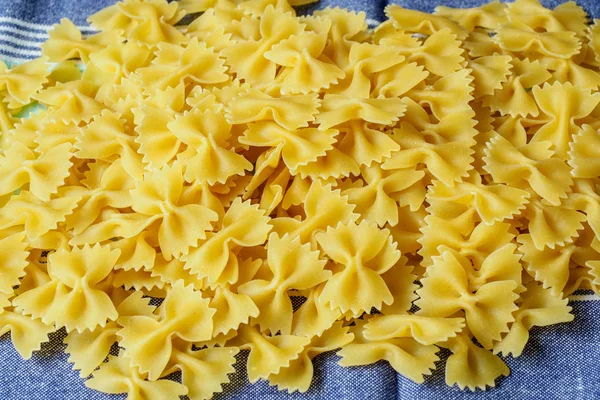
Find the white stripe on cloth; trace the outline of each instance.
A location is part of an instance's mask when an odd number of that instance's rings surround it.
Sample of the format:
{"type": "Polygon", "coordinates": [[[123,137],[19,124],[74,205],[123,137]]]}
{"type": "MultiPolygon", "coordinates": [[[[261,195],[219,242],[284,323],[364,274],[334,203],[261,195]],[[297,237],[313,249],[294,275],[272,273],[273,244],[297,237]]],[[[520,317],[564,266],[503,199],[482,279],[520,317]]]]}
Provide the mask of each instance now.
{"type": "Polygon", "coordinates": [[[42,32],[35,32],[21,28],[16,27],[8,25],[0,25],[0,36],[17,35],[23,37],[30,37],[36,39],[40,39],[39,41],[41,42],[45,40],[49,37],[48,31],[42,32]]]}
{"type": "MultiPolygon", "coordinates": [[[[49,38],[49,32],[53,26],[32,23],[9,17],[0,17],[0,57],[4,60],[16,63],[27,61],[40,56],[41,52],[40,45],[49,38]]],[[[85,38],[97,32],[94,28],[87,26],[77,26],[85,38]]]]}
{"type": "MultiPolygon", "coordinates": [[[[33,57],[37,57],[41,56],[41,49],[33,50],[35,49],[26,49],[14,47],[9,44],[4,43],[0,43],[0,55],[4,58],[4,54],[12,55],[18,58],[22,55],[24,59],[30,59],[33,57]]],[[[0,35],[0,42],[4,41],[6,39],[0,35]]]]}
{"type": "Polygon", "coordinates": [[[17,38],[12,36],[3,34],[0,29],[0,42],[7,43],[15,46],[15,50],[32,50],[39,51],[40,47],[43,42],[39,42],[17,38]],[[24,49],[21,47],[25,47],[24,49]]]}
{"type": "MultiPolygon", "coordinates": [[[[7,23],[23,27],[31,30],[46,31],[52,28],[53,25],[37,24],[10,17],[0,17],[0,24],[7,23]]],[[[80,31],[96,31],[95,29],[89,26],[77,26],[80,31]]]]}
{"type": "Polygon", "coordinates": [[[599,298],[596,294],[584,294],[582,295],[570,295],[569,298],[572,301],[596,301],[600,300],[600,296],[599,298]]]}

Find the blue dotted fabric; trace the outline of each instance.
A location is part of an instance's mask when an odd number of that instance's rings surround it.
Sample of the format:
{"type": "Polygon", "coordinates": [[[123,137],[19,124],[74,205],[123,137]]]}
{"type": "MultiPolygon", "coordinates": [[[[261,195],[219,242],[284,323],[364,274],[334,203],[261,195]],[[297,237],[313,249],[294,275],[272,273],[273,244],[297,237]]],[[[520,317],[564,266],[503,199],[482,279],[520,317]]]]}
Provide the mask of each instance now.
{"type": "MultiPolygon", "coordinates": [[[[585,400],[600,399],[600,301],[571,301],[575,318],[573,323],[533,329],[530,340],[522,356],[516,359],[507,358],[506,362],[512,371],[510,376],[499,380],[497,387],[486,392],[467,392],[444,385],[443,365],[445,353],[441,352],[440,368],[421,385],[416,384],[398,374],[385,362],[363,367],[343,368],[337,365],[338,357],[331,353],[318,356],[314,361],[315,375],[312,388],[305,394],[281,392],[262,381],[250,386],[244,367],[245,352],[240,354],[236,366],[238,372],[224,388],[224,392],[214,397],[220,400],[277,400],[281,399],[308,400],[320,399],[329,400],[421,400],[530,399],[585,400]]],[[[7,334],[0,338],[0,400],[94,400],[123,399],[124,395],[108,395],[87,389],[77,371],[73,371],[64,352],[64,332],[52,334],[50,341],[28,361],[23,361],[13,347],[7,334]]],[[[48,26],[57,22],[63,17],[68,17],[78,25],[84,25],[87,16],[115,2],[112,0],[0,0],[0,57],[31,57],[48,26]],[[33,34],[17,34],[16,30],[33,34]],[[24,25],[16,20],[27,21],[24,25]]],[[[302,13],[329,6],[337,6],[366,12],[371,22],[384,20],[383,8],[391,2],[382,0],[322,0],[318,4],[301,7],[302,13]]],[[[478,0],[397,0],[392,2],[408,7],[431,12],[436,5],[460,7],[473,7],[484,3],[478,0]]],[[[578,2],[592,15],[600,16],[600,0],[582,0],[578,2]]],[[[553,7],[562,2],[551,0],[543,4],[553,7]]]]}

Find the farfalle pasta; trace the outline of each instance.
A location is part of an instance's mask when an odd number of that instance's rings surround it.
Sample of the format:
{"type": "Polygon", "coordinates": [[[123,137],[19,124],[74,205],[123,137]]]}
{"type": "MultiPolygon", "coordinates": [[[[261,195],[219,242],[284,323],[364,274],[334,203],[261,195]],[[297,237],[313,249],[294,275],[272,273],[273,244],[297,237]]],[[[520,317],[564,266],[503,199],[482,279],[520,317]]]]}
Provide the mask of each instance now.
{"type": "Polygon", "coordinates": [[[37,59],[18,65],[0,64],[0,298],[0,333],[7,333],[22,358],[32,357],[51,333],[64,328],[69,361],[90,388],[135,399],[210,398],[224,390],[241,352],[246,353],[248,381],[264,380],[279,390],[309,392],[319,370],[315,356],[337,350],[340,366],[350,367],[386,361],[399,373],[416,382],[427,380],[445,356],[446,384],[476,390],[496,386],[496,379],[510,372],[503,359],[527,354],[530,329],[573,320],[567,297],[580,288],[600,292],[600,109],[600,30],[574,2],[547,9],[537,0],[494,2],[472,9],[437,8],[433,15],[392,5],[384,10],[389,20],[369,30],[365,13],[331,7],[298,17],[294,8],[308,0],[123,0],[89,17],[90,24],[100,32],[87,36],[66,18],[53,28],[37,59]]]}

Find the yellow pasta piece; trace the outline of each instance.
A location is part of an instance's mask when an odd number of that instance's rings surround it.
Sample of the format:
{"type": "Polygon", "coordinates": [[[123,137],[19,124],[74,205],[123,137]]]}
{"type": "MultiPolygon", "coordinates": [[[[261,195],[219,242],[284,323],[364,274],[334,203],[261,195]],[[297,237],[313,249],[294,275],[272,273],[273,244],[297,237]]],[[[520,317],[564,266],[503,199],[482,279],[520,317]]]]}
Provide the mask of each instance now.
{"type": "MultiPolygon", "coordinates": [[[[516,282],[513,275],[493,277],[493,272],[501,267],[502,257],[495,257],[491,256],[486,259],[479,272],[481,277],[469,272],[471,264],[465,257],[449,249],[444,249],[441,255],[434,258],[433,265],[427,269],[428,275],[422,279],[423,288],[416,290],[420,297],[415,304],[420,308],[419,315],[434,317],[447,317],[453,315],[460,310],[464,310],[467,325],[481,344],[488,349],[493,346],[493,341],[499,341],[502,333],[508,330],[508,323],[514,320],[511,314],[518,308],[514,303],[518,296],[515,292],[520,282],[516,282]],[[441,282],[446,282],[447,290],[442,289],[441,282]],[[493,313],[488,312],[493,309],[493,313]]],[[[519,271],[516,275],[520,278],[518,257],[513,255],[512,265],[519,271]]]]}
{"type": "Polygon", "coordinates": [[[48,61],[57,62],[77,58],[86,63],[89,61],[90,54],[100,51],[106,46],[115,43],[119,38],[118,32],[112,31],[102,32],[85,39],[84,40],[80,31],[69,19],[63,18],[59,24],[55,25],[49,34],[49,39],[42,46],[42,54],[48,57],[48,61]]]}
{"type": "Polygon", "coordinates": [[[290,289],[306,290],[319,284],[329,279],[331,275],[330,271],[324,270],[325,261],[320,259],[318,251],[310,251],[310,244],[302,245],[298,237],[291,239],[288,235],[280,238],[273,232],[269,237],[269,244],[267,256],[267,262],[273,276],[272,280],[255,279],[242,285],[238,289],[239,293],[248,295],[260,309],[260,315],[254,319],[262,331],[267,331],[274,335],[279,332],[284,335],[291,334],[293,308],[287,293],[290,289]]]}
{"type": "Polygon", "coordinates": [[[185,286],[181,281],[176,283],[161,305],[154,313],[159,316],[158,320],[152,315],[135,315],[119,317],[118,323],[123,327],[118,333],[129,357],[132,365],[139,367],[140,371],[147,373],[151,380],[156,380],[162,375],[172,354],[173,340],[177,338],[192,342],[199,342],[210,338],[212,334],[212,316],[216,310],[209,308],[209,300],[202,298],[201,293],[193,290],[190,286],[185,286]]]}
{"type": "Polygon", "coordinates": [[[457,23],[461,26],[470,31],[474,30],[478,27],[489,29],[498,29],[508,21],[506,12],[507,5],[496,0],[480,6],[472,8],[453,8],[442,6],[435,7],[435,14],[449,19],[457,23]]]}
{"type": "Polygon", "coordinates": [[[166,400],[185,395],[189,390],[182,384],[168,380],[149,381],[144,379],[144,375],[139,372],[139,369],[130,365],[130,359],[123,355],[117,357],[109,356],[109,361],[101,365],[98,371],[94,372],[93,378],[85,381],[85,385],[90,388],[101,392],[113,394],[126,393],[129,397],[134,398],[166,400]]]}
{"type": "Polygon", "coordinates": [[[380,309],[384,303],[390,305],[393,301],[393,297],[381,275],[390,269],[400,259],[400,254],[388,231],[377,229],[376,225],[363,222],[358,225],[354,223],[345,225],[340,224],[335,228],[328,228],[327,232],[317,234],[317,241],[327,256],[335,262],[334,272],[325,285],[321,299],[333,309],[338,308],[344,313],[350,311],[355,315],[359,315],[373,307],[380,309]]]}
{"type": "Polygon", "coordinates": [[[431,370],[435,368],[435,362],[440,359],[436,354],[440,349],[434,345],[424,345],[410,337],[405,337],[383,340],[369,340],[364,335],[364,326],[367,320],[357,320],[356,325],[349,330],[354,336],[354,340],[336,353],[342,359],[337,363],[342,366],[354,366],[371,364],[381,360],[387,361],[397,372],[418,383],[422,383],[425,375],[431,375],[431,370]]]}
{"type": "Polygon", "coordinates": [[[36,318],[41,318],[44,323],[50,325],[54,324],[58,327],[65,326],[68,332],[75,330],[78,332],[106,325],[107,321],[114,320],[118,317],[118,313],[108,295],[102,290],[95,287],[110,273],[117,259],[119,252],[104,246],[97,245],[93,247],[85,246],[81,249],[77,248],[68,251],[61,249],[49,256],[48,263],[48,270],[51,280],[43,285],[23,293],[13,300],[16,309],[36,318]]]}
{"type": "Polygon", "coordinates": [[[464,332],[443,345],[453,353],[447,360],[445,379],[447,385],[452,386],[456,385],[461,389],[467,388],[474,392],[477,389],[485,390],[488,387],[496,387],[495,379],[501,376],[506,376],[511,372],[502,360],[491,352],[481,348],[474,343],[468,332],[464,332]]]}

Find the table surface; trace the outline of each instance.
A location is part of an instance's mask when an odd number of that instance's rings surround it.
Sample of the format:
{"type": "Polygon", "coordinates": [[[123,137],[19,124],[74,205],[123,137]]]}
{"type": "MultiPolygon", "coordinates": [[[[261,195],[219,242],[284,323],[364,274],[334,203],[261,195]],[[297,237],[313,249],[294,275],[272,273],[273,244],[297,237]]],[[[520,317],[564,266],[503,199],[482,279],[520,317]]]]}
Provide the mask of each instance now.
{"type": "MultiPolygon", "coordinates": [[[[370,366],[347,368],[337,366],[338,357],[331,353],[319,356],[315,360],[315,379],[310,390],[306,394],[280,392],[263,381],[250,385],[245,374],[243,353],[236,366],[238,373],[224,389],[224,393],[216,395],[215,399],[337,399],[341,400],[366,399],[382,400],[499,399],[562,399],[577,400],[600,399],[600,300],[590,292],[579,292],[570,302],[576,320],[572,323],[534,329],[522,357],[505,359],[511,370],[511,376],[499,380],[497,387],[486,392],[464,392],[455,387],[451,389],[444,384],[443,368],[439,368],[420,386],[398,374],[386,363],[382,362],[370,366]]],[[[92,400],[125,398],[120,395],[108,395],[88,389],[68,362],[62,342],[61,332],[52,335],[52,341],[35,354],[31,360],[23,361],[13,347],[7,335],[0,338],[0,399],[20,400],[31,399],[59,400],[81,399],[92,400]]],[[[51,25],[66,16],[82,27],[88,15],[115,2],[114,0],[0,0],[0,59],[11,62],[18,62],[36,57],[39,53],[39,46],[51,25]]],[[[366,12],[369,24],[374,25],[384,20],[383,8],[393,1],[377,0],[323,0],[316,4],[303,7],[299,12],[308,13],[317,7],[338,6],[366,12]]],[[[471,7],[481,5],[481,0],[406,0],[393,2],[409,8],[431,11],[437,5],[460,7],[471,7]]],[[[600,16],[600,0],[579,0],[580,4],[593,16],[600,16]]],[[[541,1],[550,8],[559,5],[560,0],[541,1]]]]}

